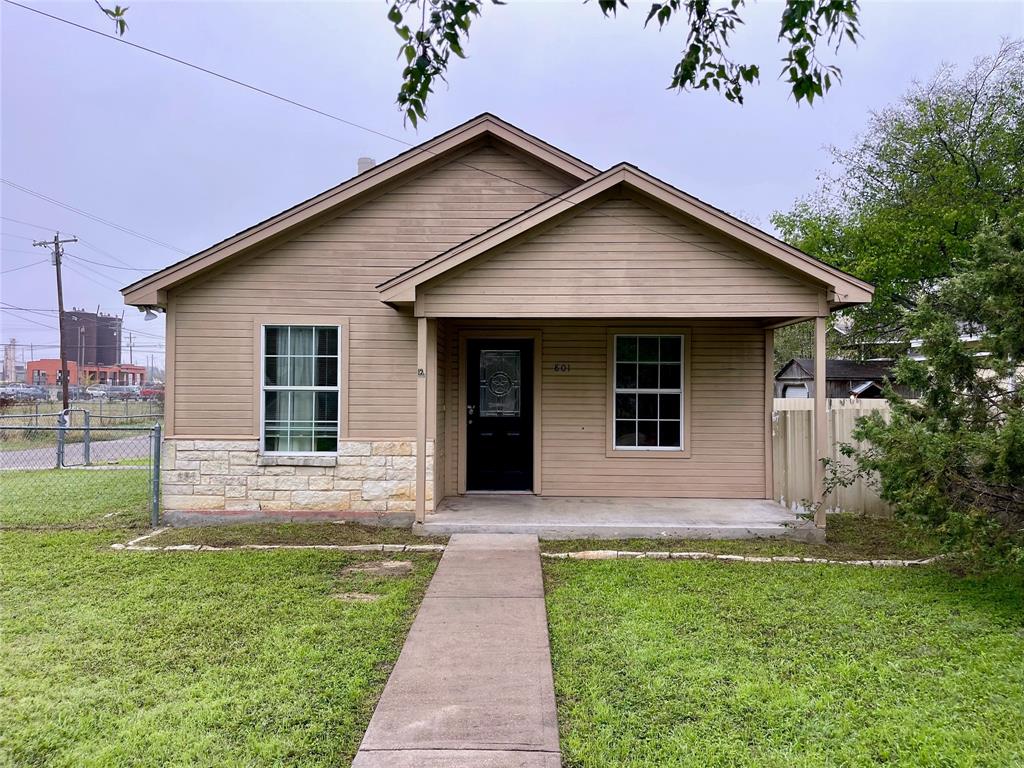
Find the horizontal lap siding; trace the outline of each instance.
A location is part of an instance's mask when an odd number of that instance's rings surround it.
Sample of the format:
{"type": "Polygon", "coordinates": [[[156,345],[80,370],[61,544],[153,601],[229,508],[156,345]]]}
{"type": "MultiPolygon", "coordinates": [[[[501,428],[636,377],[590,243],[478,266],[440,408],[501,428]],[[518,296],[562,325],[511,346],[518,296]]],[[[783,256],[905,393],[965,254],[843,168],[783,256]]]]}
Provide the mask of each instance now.
{"type": "Polygon", "coordinates": [[[302,315],[349,318],[349,437],[372,439],[415,435],[416,320],[381,303],[376,285],[568,188],[568,182],[496,147],[485,146],[300,234],[281,245],[172,292],[171,299],[175,333],[173,434],[216,435],[253,435],[259,407],[252,396],[260,365],[254,354],[253,330],[256,319],[302,315]]]}
{"type": "Polygon", "coordinates": [[[427,287],[420,305],[431,316],[521,317],[526,316],[575,316],[628,317],[632,316],[681,317],[805,315],[817,313],[820,290],[774,269],[730,242],[670,217],[629,198],[614,198],[603,202],[538,235],[478,261],[427,287]]]}
{"type": "MultiPolygon", "coordinates": [[[[520,326],[542,329],[542,494],[558,496],[633,496],[703,498],[763,498],[765,485],[764,329],[749,321],[694,321],[686,324],[690,334],[690,366],[686,392],[690,422],[685,429],[690,458],[663,458],[606,456],[608,407],[608,328],[623,326],[621,321],[523,321],[520,326]],[[570,373],[555,373],[555,363],[569,363],[570,373]]],[[[451,339],[448,348],[447,488],[449,495],[456,492],[458,445],[458,377],[457,344],[451,339]]]]}

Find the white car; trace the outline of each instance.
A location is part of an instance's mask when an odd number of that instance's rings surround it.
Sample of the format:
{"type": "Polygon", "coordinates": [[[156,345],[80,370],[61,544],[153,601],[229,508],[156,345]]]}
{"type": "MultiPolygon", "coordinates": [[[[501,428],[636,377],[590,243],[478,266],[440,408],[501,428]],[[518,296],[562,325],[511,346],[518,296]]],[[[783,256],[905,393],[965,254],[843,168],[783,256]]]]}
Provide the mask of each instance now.
{"type": "Polygon", "coordinates": [[[96,399],[105,398],[109,397],[109,392],[105,388],[98,386],[86,388],[85,392],[88,397],[96,399]]]}

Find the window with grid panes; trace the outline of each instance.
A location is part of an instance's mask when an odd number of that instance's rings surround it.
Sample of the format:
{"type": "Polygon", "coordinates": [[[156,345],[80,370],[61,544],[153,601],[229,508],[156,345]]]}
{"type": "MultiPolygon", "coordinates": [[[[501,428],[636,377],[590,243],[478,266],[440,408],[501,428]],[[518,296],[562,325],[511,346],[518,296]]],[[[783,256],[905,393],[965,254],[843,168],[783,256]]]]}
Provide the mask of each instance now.
{"type": "Polygon", "coordinates": [[[614,346],[614,449],[637,450],[680,450],[682,446],[682,409],[683,335],[665,335],[640,334],[636,335],[616,335],[614,346]]]}
{"type": "Polygon", "coordinates": [[[339,430],[339,328],[335,326],[287,325],[268,325],[263,328],[263,446],[265,451],[286,453],[337,452],[339,430]]]}

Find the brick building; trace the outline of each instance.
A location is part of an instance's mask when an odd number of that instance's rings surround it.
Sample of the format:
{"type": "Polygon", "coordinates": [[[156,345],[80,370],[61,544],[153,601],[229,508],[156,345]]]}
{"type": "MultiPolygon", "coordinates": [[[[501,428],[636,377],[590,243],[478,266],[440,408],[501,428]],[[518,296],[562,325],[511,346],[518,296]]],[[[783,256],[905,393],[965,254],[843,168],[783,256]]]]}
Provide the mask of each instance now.
{"type": "MultiPolygon", "coordinates": [[[[145,381],[146,370],[144,366],[123,364],[124,365],[99,365],[91,364],[79,366],[77,362],[69,359],[68,366],[69,384],[87,386],[97,384],[124,385],[142,385],[145,381]]],[[[63,379],[59,376],[60,366],[60,359],[43,359],[27,362],[26,367],[26,382],[33,385],[54,386],[61,384],[63,379]]]]}

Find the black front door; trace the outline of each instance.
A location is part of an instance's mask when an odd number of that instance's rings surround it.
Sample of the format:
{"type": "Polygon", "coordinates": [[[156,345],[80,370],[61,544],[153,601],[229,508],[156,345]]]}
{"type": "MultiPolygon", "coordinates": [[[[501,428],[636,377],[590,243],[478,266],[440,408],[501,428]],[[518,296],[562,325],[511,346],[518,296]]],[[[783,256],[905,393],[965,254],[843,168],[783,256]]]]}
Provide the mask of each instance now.
{"type": "Polygon", "coordinates": [[[474,339],[467,342],[467,461],[466,482],[467,490],[510,491],[530,491],[533,483],[533,342],[529,340],[499,339],[488,340],[474,339]]]}

